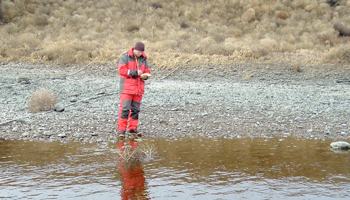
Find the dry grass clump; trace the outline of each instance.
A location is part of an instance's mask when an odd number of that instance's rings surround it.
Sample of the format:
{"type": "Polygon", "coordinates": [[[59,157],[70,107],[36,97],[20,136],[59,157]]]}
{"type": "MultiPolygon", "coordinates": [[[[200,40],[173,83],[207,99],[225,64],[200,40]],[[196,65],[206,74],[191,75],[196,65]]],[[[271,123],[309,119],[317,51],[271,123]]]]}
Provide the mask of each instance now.
{"type": "Polygon", "coordinates": [[[292,65],[292,70],[295,72],[302,72],[302,70],[300,66],[301,65],[295,64],[292,65]]]}
{"type": "Polygon", "coordinates": [[[136,148],[132,148],[128,142],[125,142],[124,145],[123,149],[118,149],[117,154],[118,152],[119,158],[120,158],[125,162],[133,161],[137,160],[148,161],[153,160],[156,154],[156,149],[154,145],[145,143],[138,144],[136,148]]]}
{"type": "Polygon", "coordinates": [[[35,52],[33,54],[38,60],[47,61],[54,61],[65,64],[72,63],[86,63],[90,61],[93,55],[97,56],[98,52],[94,49],[99,45],[91,42],[85,42],[74,40],[62,40],[62,41],[51,43],[49,43],[44,47],[42,49],[35,52]]]}
{"type": "Polygon", "coordinates": [[[250,8],[242,14],[241,19],[243,21],[247,23],[254,21],[256,17],[255,9],[251,8],[250,8]]]}
{"type": "Polygon", "coordinates": [[[14,18],[23,14],[24,6],[25,6],[24,1],[8,1],[2,0],[0,4],[0,8],[4,22],[8,22],[14,19],[14,18]]]}
{"type": "Polygon", "coordinates": [[[344,44],[346,45],[342,45],[335,48],[333,48],[327,53],[325,57],[326,61],[334,61],[341,64],[346,64],[350,63],[350,44],[344,44]]]}
{"type": "MultiPolygon", "coordinates": [[[[0,60],[12,60],[41,61],[63,63],[109,62],[116,60],[118,56],[132,46],[135,41],[143,40],[146,44],[146,50],[156,56],[163,52],[169,52],[183,54],[186,60],[189,54],[193,56],[191,63],[200,55],[214,59],[219,55],[223,59],[230,62],[243,59],[263,60],[279,53],[293,53],[303,50],[309,50],[309,52],[323,53],[342,45],[344,41],[339,35],[346,36],[350,26],[349,1],[339,1],[335,4],[325,0],[296,0],[292,1],[280,0],[268,0],[264,1],[252,0],[226,0],[208,1],[186,0],[138,0],[130,3],[130,0],[102,0],[98,1],[90,0],[75,1],[71,0],[2,0],[1,8],[4,24],[0,26],[0,60]],[[332,25],[337,21],[341,21],[344,26],[332,25]]],[[[163,62],[160,55],[154,59],[156,66],[163,62]]],[[[173,64],[167,63],[168,67],[173,64]]]]}
{"type": "Polygon", "coordinates": [[[54,107],[57,102],[57,96],[50,91],[46,89],[40,89],[33,92],[28,102],[28,107],[29,111],[35,113],[35,112],[48,111],[54,108],[54,107]]]}

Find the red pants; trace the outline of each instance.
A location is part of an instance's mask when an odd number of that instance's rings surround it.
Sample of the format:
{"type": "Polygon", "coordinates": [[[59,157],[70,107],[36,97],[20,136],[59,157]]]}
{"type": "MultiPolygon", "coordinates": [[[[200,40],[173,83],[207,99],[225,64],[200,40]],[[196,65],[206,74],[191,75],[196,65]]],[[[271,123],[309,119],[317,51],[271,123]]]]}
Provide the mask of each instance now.
{"type": "Polygon", "coordinates": [[[118,115],[118,128],[117,128],[119,132],[130,130],[137,131],[138,125],[138,121],[140,109],[142,98],[144,96],[140,95],[124,94],[122,93],[120,96],[119,110],[118,115]]]}

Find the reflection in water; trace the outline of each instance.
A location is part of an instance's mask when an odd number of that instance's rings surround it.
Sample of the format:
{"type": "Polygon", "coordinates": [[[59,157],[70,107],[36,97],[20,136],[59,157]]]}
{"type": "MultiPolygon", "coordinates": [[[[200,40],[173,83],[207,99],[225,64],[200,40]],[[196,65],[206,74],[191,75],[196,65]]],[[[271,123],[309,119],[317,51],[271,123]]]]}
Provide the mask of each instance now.
{"type": "MultiPolygon", "coordinates": [[[[350,152],[337,154],[329,150],[330,141],[312,140],[304,140],[292,138],[280,139],[236,139],[236,140],[192,138],[193,139],[170,140],[160,139],[142,142],[142,144],[151,144],[156,147],[157,157],[149,162],[141,162],[137,159],[127,162],[118,159],[118,154],[114,146],[84,145],[77,143],[49,143],[14,141],[0,141],[0,198],[11,199],[165,199],[289,199],[350,199],[350,152]]],[[[120,144],[122,150],[125,144],[120,144]]]]}
{"type": "MultiPolygon", "coordinates": [[[[117,164],[117,168],[120,176],[120,180],[122,185],[121,192],[121,200],[132,200],[136,199],[140,200],[145,199],[149,199],[147,196],[143,166],[139,157],[126,158],[122,156],[120,156],[117,164]]],[[[138,142],[134,141],[125,142],[120,140],[116,145],[116,146],[119,151],[119,155],[123,155],[127,151],[135,152],[138,146],[138,142]]]]}

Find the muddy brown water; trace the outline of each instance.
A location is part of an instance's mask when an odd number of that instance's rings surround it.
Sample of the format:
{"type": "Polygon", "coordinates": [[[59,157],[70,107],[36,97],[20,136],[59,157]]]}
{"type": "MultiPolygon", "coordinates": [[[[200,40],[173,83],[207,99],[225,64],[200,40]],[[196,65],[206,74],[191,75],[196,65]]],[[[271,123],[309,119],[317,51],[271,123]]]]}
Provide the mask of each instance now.
{"type": "Polygon", "coordinates": [[[127,165],[119,160],[114,144],[103,145],[71,143],[67,143],[16,141],[0,141],[0,198],[9,199],[121,199],[127,196],[139,199],[283,199],[350,199],[350,152],[338,153],[332,152],[329,148],[330,141],[324,140],[304,140],[292,138],[280,139],[214,139],[190,138],[192,139],[167,140],[163,139],[142,141],[146,144],[153,145],[157,153],[152,159],[127,165]]]}

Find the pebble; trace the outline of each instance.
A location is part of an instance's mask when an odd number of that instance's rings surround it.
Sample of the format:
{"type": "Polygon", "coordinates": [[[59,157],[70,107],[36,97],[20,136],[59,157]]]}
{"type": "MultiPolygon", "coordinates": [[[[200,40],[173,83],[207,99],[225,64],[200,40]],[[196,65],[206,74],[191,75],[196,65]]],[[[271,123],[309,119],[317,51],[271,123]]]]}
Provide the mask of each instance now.
{"type": "Polygon", "coordinates": [[[29,135],[29,133],[25,132],[20,136],[24,137],[28,137],[29,135]]]}
{"type": "Polygon", "coordinates": [[[94,132],[90,134],[92,135],[90,136],[98,136],[98,133],[94,132]]]}
{"type": "Polygon", "coordinates": [[[63,138],[67,137],[66,136],[66,134],[65,133],[62,133],[58,134],[58,137],[63,138]]]}
{"type": "Polygon", "coordinates": [[[45,131],[44,130],[43,135],[50,137],[49,136],[53,135],[51,131],[45,131]]]}
{"type": "Polygon", "coordinates": [[[62,112],[66,109],[65,108],[63,105],[59,104],[57,104],[54,109],[54,111],[58,112],[62,112]]]}

